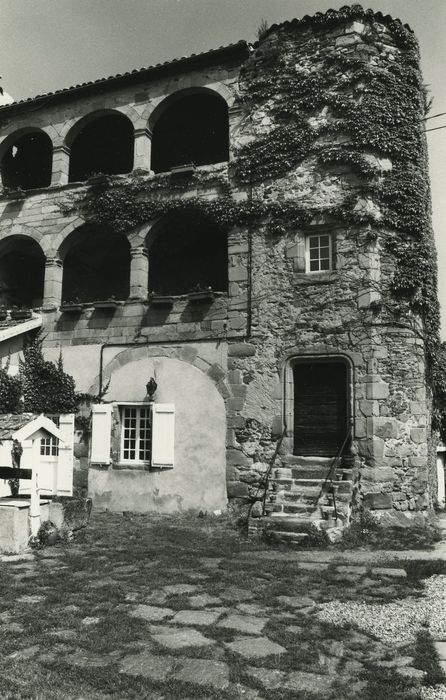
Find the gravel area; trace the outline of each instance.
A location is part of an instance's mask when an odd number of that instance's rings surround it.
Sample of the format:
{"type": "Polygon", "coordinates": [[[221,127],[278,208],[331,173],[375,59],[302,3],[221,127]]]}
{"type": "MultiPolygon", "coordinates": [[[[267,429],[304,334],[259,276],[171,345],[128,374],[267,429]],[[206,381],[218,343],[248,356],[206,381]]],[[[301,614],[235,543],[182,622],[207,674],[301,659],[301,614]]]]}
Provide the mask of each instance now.
{"type": "Polygon", "coordinates": [[[446,575],[431,576],[426,582],[423,597],[412,597],[386,604],[374,604],[343,601],[334,601],[320,604],[320,608],[317,614],[321,620],[336,624],[352,623],[375,636],[385,642],[397,644],[413,643],[420,628],[427,626],[435,639],[446,639],[446,575]]]}
{"type": "Polygon", "coordinates": [[[446,700],[446,685],[439,685],[432,687],[422,687],[420,690],[420,697],[424,700],[446,700]]]}

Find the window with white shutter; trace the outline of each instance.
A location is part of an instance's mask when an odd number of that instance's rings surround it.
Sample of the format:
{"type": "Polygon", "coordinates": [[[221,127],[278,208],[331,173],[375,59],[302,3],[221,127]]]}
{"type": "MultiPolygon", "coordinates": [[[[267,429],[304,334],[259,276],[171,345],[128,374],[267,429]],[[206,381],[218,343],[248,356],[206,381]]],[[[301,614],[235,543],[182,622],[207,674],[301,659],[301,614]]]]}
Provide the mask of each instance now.
{"type": "Polygon", "coordinates": [[[92,422],[91,445],[91,455],[90,459],[91,463],[104,464],[110,464],[111,460],[110,452],[111,446],[112,404],[96,404],[92,406],[92,422]]]}
{"type": "Polygon", "coordinates": [[[120,437],[120,462],[124,464],[143,464],[159,469],[174,468],[174,404],[142,404],[141,405],[122,404],[120,408],[121,432],[120,437]]]}
{"type": "Polygon", "coordinates": [[[173,404],[158,404],[154,403],[152,410],[152,467],[162,469],[174,468],[174,443],[175,421],[175,408],[173,404]]]}

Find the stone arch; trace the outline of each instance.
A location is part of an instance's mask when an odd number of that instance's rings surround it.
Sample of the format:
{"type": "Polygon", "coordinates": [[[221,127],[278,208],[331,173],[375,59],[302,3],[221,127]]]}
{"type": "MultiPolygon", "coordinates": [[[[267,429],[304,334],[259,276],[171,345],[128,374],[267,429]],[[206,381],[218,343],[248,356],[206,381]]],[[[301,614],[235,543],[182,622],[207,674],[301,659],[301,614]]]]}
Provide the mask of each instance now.
{"type": "Polygon", "coordinates": [[[205,289],[210,287],[213,291],[226,292],[228,288],[228,252],[227,233],[225,228],[200,215],[200,211],[190,210],[182,211],[180,216],[174,211],[160,218],[147,232],[145,243],[149,256],[149,290],[160,294],[183,295],[197,288],[205,289]]]}
{"type": "Polygon", "coordinates": [[[70,149],[70,161],[69,182],[84,181],[94,173],[115,174],[129,173],[133,169],[134,147],[134,126],[132,120],[124,111],[117,109],[103,109],[91,112],[74,123],[65,137],[65,146],[70,149]]]}
{"type": "Polygon", "coordinates": [[[130,247],[127,239],[123,234],[119,234],[103,226],[86,224],[71,231],[64,239],[57,251],[64,266],[62,289],[62,301],[77,301],[90,302],[97,300],[104,300],[112,296],[118,299],[125,299],[129,296],[130,274],[130,247]]]}
{"type": "Polygon", "coordinates": [[[12,189],[34,189],[48,187],[51,183],[53,152],[53,142],[47,131],[37,126],[24,126],[6,137],[0,144],[0,166],[2,183],[4,187],[12,189]]]}
{"type": "Polygon", "coordinates": [[[229,121],[228,104],[225,98],[217,91],[204,86],[185,88],[172,93],[163,99],[151,113],[149,119],[149,128],[152,134],[151,168],[155,173],[168,171],[172,167],[189,163],[197,165],[212,164],[229,160],[229,121]]]}
{"type": "Polygon", "coordinates": [[[219,363],[209,363],[199,352],[200,343],[183,346],[179,340],[178,345],[133,345],[122,350],[103,366],[102,378],[98,375],[88,391],[92,394],[97,394],[118,368],[131,362],[147,358],[162,357],[178,360],[193,366],[199,372],[206,375],[215,386],[218,392],[225,401],[233,395],[229,385],[225,379],[226,373],[219,363]]]}
{"type": "Polygon", "coordinates": [[[30,226],[24,225],[15,225],[7,232],[1,235],[0,242],[11,237],[15,237],[19,236],[33,239],[40,247],[45,256],[47,253],[45,243],[45,235],[41,232],[30,226]]]}
{"type": "MultiPolygon", "coordinates": [[[[77,216],[71,221],[55,236],[53,236],[51,240],[52,244],[51,248],[51,253],[60,257],[60,249],[63,248],[64,241],[70,236],[72,232],[79,228],[87,223],[83,217],[77,216]]],[[[50,252],[50,250],[48,249],[48,255],[50,252]]]]}
{"type": "Polygon", "coordinates": [[[224,400],[209,373],[204,373],[185,357],[180,357],[175,348],[138,347],[131,354],[124,350],[107,365],[111,378],[108,397],[113,407],[113,418],[111,432],[111,449],[112,463],[120,466],[100,475],[93,470],[89,482],[93,496],[110,499],[107,506],[116,511],[118,503],[136,510],[178,510],[191,508],[210,510],[224,508],[227,503],[226,476],[226,413],[224,400]],[[125,424],[143,411],[144,416],[145,441],[150,431],[149,446],[161,438],[163,443],[168,445],[171,460],[169,469],[136,470],[125,468],[125,439],[128,450],[133,439],[132,430],[136,423],[125,424]],[[146,382],[153,376],[158,384],[155,396],[155,404],[168,404],[170,413],[175,417],[161,436],[147,414],[146,382]],[[131,478],[139,480],[131,495],[126,486],[131,478]],[[107,487],[102,482],[104,475],[107,480],[107,487]],[[127,415],[130,410],[134,416],[127,415]]]}
{"type": "Polygon", "coordinates": [[[33,235],[24,235],[23,230],[19,233],[11,232],[0,240],[0,303],[8,308],[12,306],[25,307],[38,307],[42,305],[44,289],[45,265],[45,256],[41,246],[33,235]]]}

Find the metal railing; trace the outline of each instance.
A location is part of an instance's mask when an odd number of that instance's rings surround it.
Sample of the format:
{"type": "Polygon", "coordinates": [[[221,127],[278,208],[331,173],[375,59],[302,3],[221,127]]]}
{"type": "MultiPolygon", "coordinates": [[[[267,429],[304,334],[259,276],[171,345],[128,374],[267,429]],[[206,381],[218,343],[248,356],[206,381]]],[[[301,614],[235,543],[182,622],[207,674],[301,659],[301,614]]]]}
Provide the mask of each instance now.
{"type": "Polygon", "coordinates": [[[316,506],[319,501],[326,488],[328,482],[330,481],[331,485],[332,493],[333,497],[334,515],[336,521],[337,519],[337,512],[336,497],[335,490],[333,484],[333,475],[342,456],[344,450],[352,434],[352,426],[350,426],[345,438],[342,444],[332,462],[322,485],[320,491],[316,500],[316,506]]]}

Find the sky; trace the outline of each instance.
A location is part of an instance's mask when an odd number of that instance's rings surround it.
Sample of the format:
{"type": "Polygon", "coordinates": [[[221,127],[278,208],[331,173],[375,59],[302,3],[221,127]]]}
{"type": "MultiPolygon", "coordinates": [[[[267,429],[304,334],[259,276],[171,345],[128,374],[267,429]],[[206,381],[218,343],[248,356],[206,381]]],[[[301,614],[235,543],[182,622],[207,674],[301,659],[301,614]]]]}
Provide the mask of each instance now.
{"type": "MultiPolygon", "coordinates": [[[[348,4],[329,0],[0,0],[0,11],[2,34],[0,45],[0,72],[2,87],[16,99],[20,99],[157,63],[235,42],[242,39],[255,42],[257,29],[262,19],[272,24],[348,4]]],[[[446,83],[445,74],[446,0],[374,0],[363,5],[399,18],[412,27],[420,43],[424,81],[427,85],[433,98],[432,115],[446,111],[446,83]]],[[[440,301],[442,305],[442,336],[446,340],[446,195],[446,129],[427,132],[430,164],[434,229],[438,252],[440,301]]],[[[428,128],[446,125],[446,115],[426,122],[428,128]]]]}

